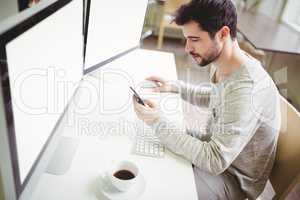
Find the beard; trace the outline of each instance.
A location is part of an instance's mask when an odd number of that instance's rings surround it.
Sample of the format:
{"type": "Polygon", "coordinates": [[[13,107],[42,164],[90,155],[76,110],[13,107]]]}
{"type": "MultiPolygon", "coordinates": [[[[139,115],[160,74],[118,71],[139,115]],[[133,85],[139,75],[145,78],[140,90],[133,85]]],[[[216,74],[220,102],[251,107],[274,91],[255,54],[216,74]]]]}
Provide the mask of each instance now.
{"type": "Polygon", "coordinates": [[[206,56],[202,56],[199,54],[192,52],[190,52],[190,54],[196,61],[200,67],[202,67],[206,66],[210,64],[219,58],[222,51],[221,52],[221,48],[218,48],[218,45],[214,42],[213,46],[212,47],[209,51],[210,52],[205,54],[207,54],[206,56]],[[201,62],[199,62],[195,59],[200,58],[201,58],[201,62]]]}

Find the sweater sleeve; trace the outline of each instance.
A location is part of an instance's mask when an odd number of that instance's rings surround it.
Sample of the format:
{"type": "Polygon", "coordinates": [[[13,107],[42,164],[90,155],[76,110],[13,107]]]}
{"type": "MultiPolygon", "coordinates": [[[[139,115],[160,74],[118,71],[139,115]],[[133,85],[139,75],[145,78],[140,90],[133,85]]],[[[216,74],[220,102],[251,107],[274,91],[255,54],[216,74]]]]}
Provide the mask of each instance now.
{"type": "Polygon", "coordinates": [[[182,99],[194,105],[196,105],[200,107],[208,107],[211,93],[211,86],[209,83],[205,83],[197,85],[193,85],[185,83],[182,81],[178,81],[175,83],[178,88],[179,88],[179,92],[181,96],[182,99]]]}
{"type": "Polygon", "coordinates": [[[251,96],[252,84],[246,81],[244,82],[235,83],[235,87],[227,90],[224,96],[224,101],[223,105],[219,107],[216,115],[217,123],[211,125],[210,129],[212,135],[209,141],[202,141],[188,134],[184,128],[185,127],[179,127],[176,122],[170,122],[167,118],[163,117],[152,126],[162,143],[173,152],[182,156],[201,169],[214,175],[218,175],[227,169],[244,148],[254,134],[258,126],[259,120],[259,110],[253,110],[251,102],[252,98],[251,96]]]}

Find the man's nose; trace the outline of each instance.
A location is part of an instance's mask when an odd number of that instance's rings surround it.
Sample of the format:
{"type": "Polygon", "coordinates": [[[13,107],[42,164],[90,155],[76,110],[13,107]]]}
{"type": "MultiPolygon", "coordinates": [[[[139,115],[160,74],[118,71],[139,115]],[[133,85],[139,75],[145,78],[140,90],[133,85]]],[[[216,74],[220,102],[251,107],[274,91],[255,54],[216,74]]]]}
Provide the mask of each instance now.
{"type": "Polygon", "coordinates": [[[186,52],[189,53],[193,51],[193,48],[190,43],[189,40],[186,40],[185,49],[186,52]]]}

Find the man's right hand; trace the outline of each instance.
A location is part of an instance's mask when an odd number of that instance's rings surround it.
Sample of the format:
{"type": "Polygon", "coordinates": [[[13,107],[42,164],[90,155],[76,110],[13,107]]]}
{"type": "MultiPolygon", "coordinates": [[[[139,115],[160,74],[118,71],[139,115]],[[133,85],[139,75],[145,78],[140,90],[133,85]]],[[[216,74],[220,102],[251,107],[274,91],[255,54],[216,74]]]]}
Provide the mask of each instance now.
{"type": "Polygon", "coordinates": [[[156,92],[166,92],[177,93],[179,92],[178,85],[177,87],[175,81],[174,80],[172,84],[172,81],[168,81],[168,82],[162,78],[161,77],[153,76],[149,76],[151,77],[146,78],[146,80],[154,82],[157,86],[154,90],[156,92]]]}

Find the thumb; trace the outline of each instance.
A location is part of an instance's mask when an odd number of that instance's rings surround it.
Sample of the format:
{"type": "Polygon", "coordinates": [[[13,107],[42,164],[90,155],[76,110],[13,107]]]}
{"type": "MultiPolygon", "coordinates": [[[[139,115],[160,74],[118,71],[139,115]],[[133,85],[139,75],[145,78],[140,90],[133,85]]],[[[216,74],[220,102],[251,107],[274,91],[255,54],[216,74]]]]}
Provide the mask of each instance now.
{"type": "Polygon", "coordinates": [[[146,80],[155,82],[159,87],[161,85],[158,85],[158,83],[163,84],[165,82],[162,78],[154,76],[149,76],[151,77],[147,77],[146,80]]]}

